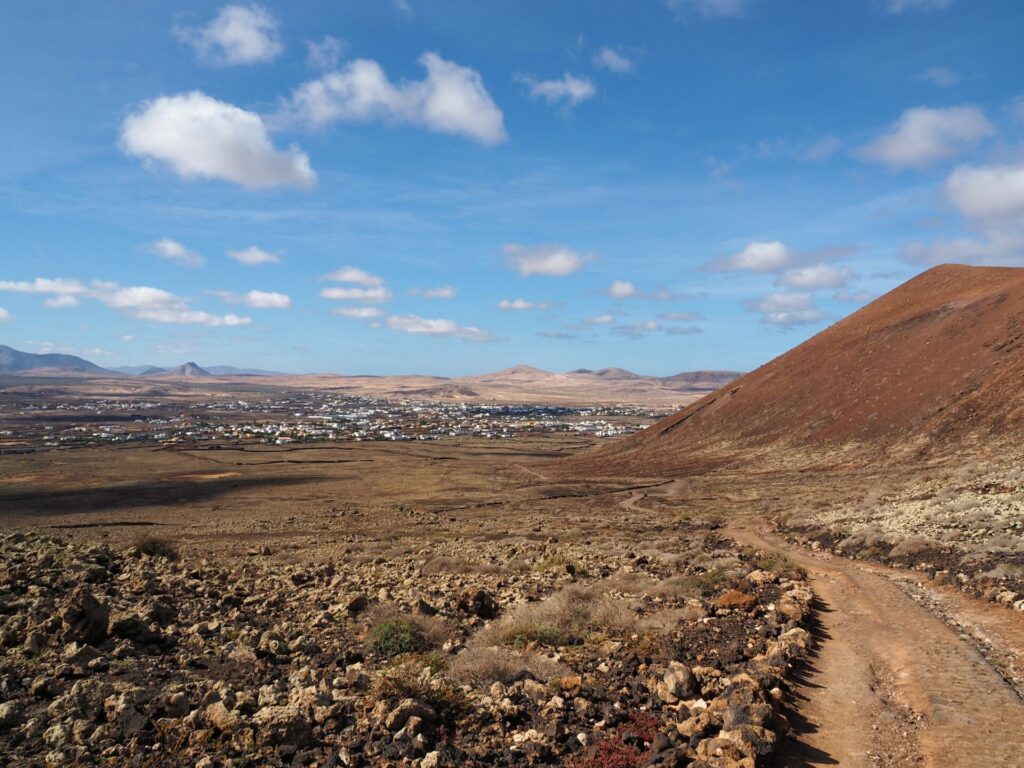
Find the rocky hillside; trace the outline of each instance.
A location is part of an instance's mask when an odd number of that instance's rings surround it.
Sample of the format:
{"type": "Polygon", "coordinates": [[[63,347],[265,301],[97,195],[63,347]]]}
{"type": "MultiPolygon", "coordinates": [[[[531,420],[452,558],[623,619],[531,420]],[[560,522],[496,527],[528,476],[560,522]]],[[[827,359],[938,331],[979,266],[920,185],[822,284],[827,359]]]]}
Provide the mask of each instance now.
{"type": "Polygon", "coordinates": [[[685,473],[731,463],[747,463],[759,454],[780,457],[786,449],[812,450],[811,461],[841,449],[846,460],[886,462],[923,454],[956,453],[972,440],[1008,437],[1020,433],[1024,419],[1024,269],[956,266],[946,265],[925,272],[790,351],[640,433],[569,462],[556,471],[583,476],[655,476],[685,473]]]}

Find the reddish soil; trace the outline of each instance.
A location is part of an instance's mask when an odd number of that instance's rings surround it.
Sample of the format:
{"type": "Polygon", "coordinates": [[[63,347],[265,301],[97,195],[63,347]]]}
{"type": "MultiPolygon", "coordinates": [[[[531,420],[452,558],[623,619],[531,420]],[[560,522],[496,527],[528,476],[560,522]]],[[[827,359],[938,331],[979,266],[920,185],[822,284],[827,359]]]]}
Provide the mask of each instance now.
{"type": "Polygon", "coordinates": [[[814,451],[814,461],[901,461],[955,452],[974,439],[1014,434],[1024,425],[1024,400],[1020,384],[1024,370],[1024,269],[946,265],[925,272],[790,351],[640,433],[555,466],[552,472],[569,476],[675,476],[738,462],[749,466],[752,456],[776,456],[779,448],[814,451]]]}

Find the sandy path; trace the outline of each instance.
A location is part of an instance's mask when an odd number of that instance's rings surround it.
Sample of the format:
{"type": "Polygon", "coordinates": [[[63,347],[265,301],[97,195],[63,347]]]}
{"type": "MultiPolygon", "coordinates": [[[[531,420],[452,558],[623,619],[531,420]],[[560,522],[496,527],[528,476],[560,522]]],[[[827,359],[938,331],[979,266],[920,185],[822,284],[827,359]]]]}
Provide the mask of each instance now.
{"type": "MultiPolygon", "coordinates": [[[[781,551],[808,570],[811,585],[820,601],[819,651],[796,686],[796,734],[781,763],[787,767],[837,765],[850,767],[924,765],[940,768],[1024,766],[1024,702],[973,646],[906,593],[884,570],[837,558],[826,559],[766,538],[751,528],[736,525],[727,532],[740,542],[781,551]]],[[[1007,642],[1024,645],[1024,622],[1018,622],[1021,632],[1000,636],[1007,642]]],[[[1001,624],[1018,621],[1011,615],[1001,624]]]]}

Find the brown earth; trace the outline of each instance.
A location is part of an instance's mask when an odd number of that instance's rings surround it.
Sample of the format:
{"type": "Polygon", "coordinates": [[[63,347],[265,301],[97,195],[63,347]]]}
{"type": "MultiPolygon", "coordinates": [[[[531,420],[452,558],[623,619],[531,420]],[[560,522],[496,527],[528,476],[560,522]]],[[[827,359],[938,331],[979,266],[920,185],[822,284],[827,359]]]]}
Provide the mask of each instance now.
{"type": "Polygon", "coordinates": [[[1024,421],[1024,400],[1020,384],[1024,368],[1024,269],[946,265],[925,272],[790,351],[636,435],[552,469],[562,476],[673,476],[729,464],[781,464],[780,452],[785,449],[788,463],[795,458],[816,465],[854,461],[867,464],[911,461],[955,454],[993,437],[1002,439],[1019,431],[1024,421]]]}

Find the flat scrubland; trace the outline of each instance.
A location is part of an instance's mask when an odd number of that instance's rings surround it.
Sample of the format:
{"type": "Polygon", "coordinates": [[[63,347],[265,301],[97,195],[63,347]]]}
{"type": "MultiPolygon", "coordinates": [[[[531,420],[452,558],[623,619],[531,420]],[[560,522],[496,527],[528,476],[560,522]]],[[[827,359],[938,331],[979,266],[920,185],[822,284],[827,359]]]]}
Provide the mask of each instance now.
{"type": "Polygon", "coordinates": [[[791,664],[807,652],[810,593],[792,562],[731,541],[715,518],[697,509],[649,510],[628,504],[645,482],[552,483],[532,468],[590,444],[578,438],[548,437],[518,440],[199,450],[119,447],[0,456],[0,762],[15,765],[498,765],[567,764],[582,766],[682,765],[741,766],[766,764],[786,730],[787,678],[791,664]]]}

